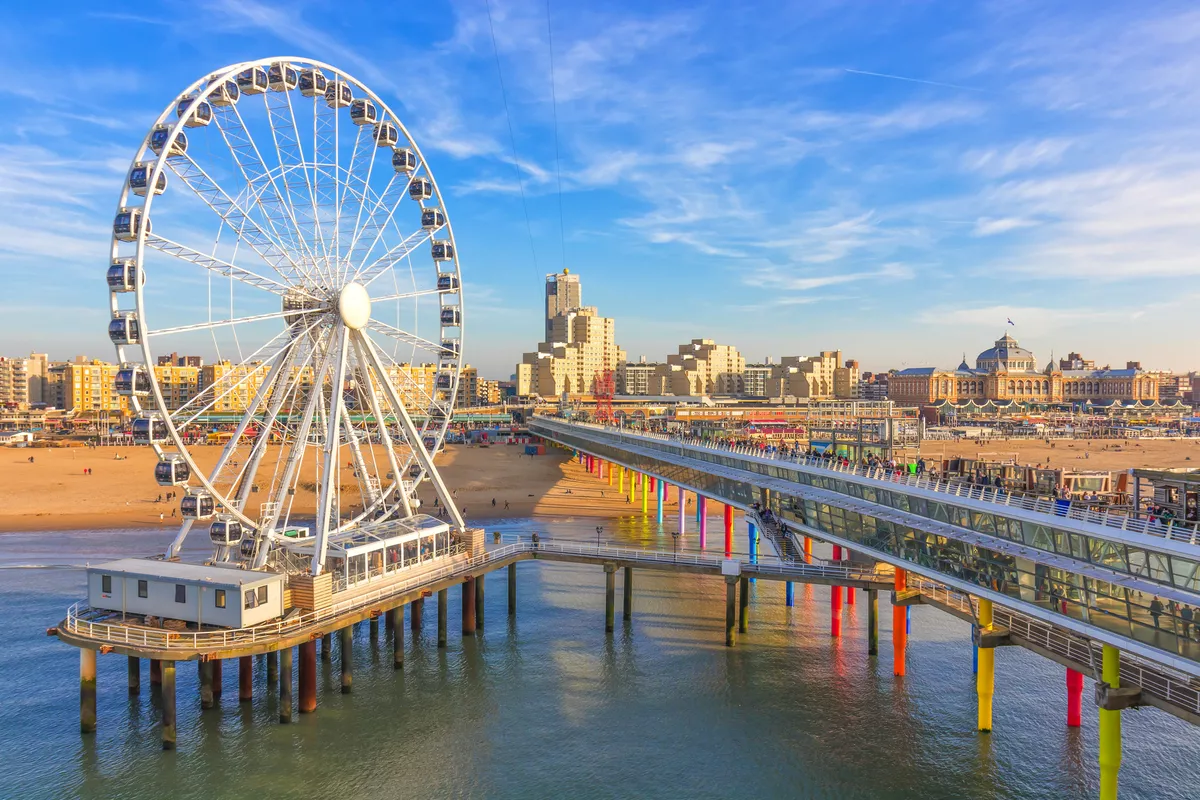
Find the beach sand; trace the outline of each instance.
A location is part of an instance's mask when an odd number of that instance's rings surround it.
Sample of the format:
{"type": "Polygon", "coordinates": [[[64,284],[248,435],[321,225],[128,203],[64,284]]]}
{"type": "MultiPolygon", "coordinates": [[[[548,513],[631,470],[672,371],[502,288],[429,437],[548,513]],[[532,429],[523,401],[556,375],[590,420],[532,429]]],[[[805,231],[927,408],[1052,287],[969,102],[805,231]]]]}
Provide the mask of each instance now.
{"type": "Polygon", "coordinates": [[[1200,441],[1194,439],[1100,440],[1052,440],[1053,448],[1042,440],[1013,439],[985,441],[982,445],[970,440],[954,442],[942,441],[925,441],[920,452],[926,458],[970,457],[1004,461],[1014,458],[1021,464],[1086,471],[1120,471],[1135,467],[1200,469],[1200,441]]]}
{"type": "MultiPolygon", "coordinates": [[[[0,532],[42,530],[178,526],[179,519],[171,519],[171,511],[178,508],[178,500],[156,503],[156,498],[168,491],[152,478],[156,455],[147,447],[32,449],[0,447],[0,532]]],[[[634,509],[618,493],[615,486],[591,476],[561,450],[551,449],[544,456],[526,456],[522,446],[494,445],[490,447],[451,445],[437,459],[438,467],[460,510],[465,508],[467,520],[539,516],[612,518],[628,514],[634,509]]],[[[207,469],[214,465],[222,449],[218,446],[199,446],[192,450],[200,466],[207,469]]],[[[297,514],[312,513],[316,500],[312,492],[303,488],[296,495],[297,514]]],[[[424,512],[434,513],[432,487],[425,481],[419,491],[424,512]]],[[[273,469],[274,453],[264,459],[264,469],[273,469]]]]}

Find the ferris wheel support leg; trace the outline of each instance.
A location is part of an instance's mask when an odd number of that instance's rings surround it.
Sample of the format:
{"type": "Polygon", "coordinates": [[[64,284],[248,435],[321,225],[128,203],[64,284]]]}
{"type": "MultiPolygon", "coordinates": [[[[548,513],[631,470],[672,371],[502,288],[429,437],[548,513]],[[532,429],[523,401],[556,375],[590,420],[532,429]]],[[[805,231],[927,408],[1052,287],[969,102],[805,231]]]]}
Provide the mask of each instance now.
{"type": "MultiPolygon", "coordinates": [[[[446,508],[455,527],[461,531],[465,530],[465,523],[454,501],[433,464],[433,459],[424,446],[407,409],[400,400],[395,388],[390,381],[381,381],[389,401],[398,413],[406,436],[418,461],[424,469],[434,487],[440,501],[446,508]]],[[[360,332],[356,332],[355,336],[360,342],[377,374],[382,376],[388,375],[371,340],[360,332]]]]}
{"type": "Polygon", "coordinates": [[[317,533],[311,569],[313,576],[320,575],[324,567],[330,524],[330,515],[334,509],[337,490],[338,447],[331,443],[338,442],[338,429],[344,403],[343,388],[345,380],[349,333],[345,326],[339,325],[337,337],[338,347],[332,382],[332,407],[329,411],[323,470],[323,480],[316,521],[317,533]]]}
{"type": "Polygon", "coordinates": [[[178,555],[189,532],[193,525],[194,520],[189,518],[183,522],[179,532],[168,549],[167,554],[168,558],[174,558],[178,555]]]}

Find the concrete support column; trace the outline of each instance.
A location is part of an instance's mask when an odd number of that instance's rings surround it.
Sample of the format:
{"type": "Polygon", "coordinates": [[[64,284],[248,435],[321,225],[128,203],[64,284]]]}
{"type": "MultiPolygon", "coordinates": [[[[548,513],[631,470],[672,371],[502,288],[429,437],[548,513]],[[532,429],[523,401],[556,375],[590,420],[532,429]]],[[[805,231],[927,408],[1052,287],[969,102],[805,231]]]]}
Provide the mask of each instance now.
{"type": "Polygon", "coordinates": [[[509,616],[515,616],[517,604],[517,591],[516,572],[517,566],[515,562],[508,566],[507,585],[508,612],[509,616]]]}
{"type": "MultiPolygon", "coordinates": [[[[757,554],[758,550],[758,531],[757,527],[754,523],[750,522],[748,526],[749,556],[749,563],[756,564],[758,560],[757,554]]],[[[756,582],[756,579],[751,577],[750,582],[756,582]]]]}
{"type": "Polygon", "coordinates": [[[633,568],[628,566],[624,568],[623,587],[623,620],[632,620],[633,590],[633,568]]]}
{"type": "Polygon", "coordinates": [[[388,618],[393,634],[393,666],[396,671],[404,668],[404,639],[403,628],[404,606],[400,605],[388,611],[388,618]]]}
{"type": "Polygon", "coordinates": [[[482,631],[485,623],[485,574],[480,574],[475,579],[475,623],[477,631],[482,631]]]}
{"type": "Polygon", "coordinates": [[[394,630],[395,626],[395,622],[394,615],[390,613],[385,613],[385,628],[386,632],[390,633],[394,630]]]}
{"type": "Polygon", "coordinates": [[[372,644],[378,639],[379,629],[379,623],[377,615],[369,618],[369,637],[372,644]]]}
{"type": "Polygon", "coordinates": [[[735,640],[735,624],[736,616],[735,609],[736,605],[737,583],[737,577],[730,575],[725,576],[726,588],[726,620],[725,643],[727,647],[733,647],[735,640]]]}
{"type": "MultiPolygon", "coordinates": [[[[992,728],[992,718],[994,691],[994,667],[995,649],[991,647],[980,647],[978,653],[977,694],[978,698],[978,731],[990,734],[992,728]]],[[[993,622],[993,604],[991,600],[980,598],[978,602],[978,622],[980,633],[985,633],[991,630],[993,622]]]]}
{"type": "Polygon", "coordinates": [[[219,700],[223,692],[223,660],[219,659],[212,660],[213,684],[213,692],[214,700],[219,700]]]}
{"type": "MultiPolygon", "coordinates": [[[[1118,793],[1118,775],[1122,760],[1121,725],[1121,711],[1099,708],[1099,736],[1100,800],[1116,800],[1118,793]]],[[[1102,667],[1102,681],[1112,688],[1120,688],[1120,651],[1114,646],[1106,644],[1103,646],[1102,667]]]]}
{"type": "MultiPolygon", "coordinates": [[[[907,636],[906,621],[906,607],[893,605],[893,619],[892,634],[894,665],[894,676],[903,677],[906,669],[905,656],[907,636]]],[[[894,579],[894,592],[906,591],[907,586],[905,569],[896,568],[894,579]]]]}
{"type": "Polygon", "coordinates": [[[353,626],[349,625],[341,629],[340,636],[341,693],[346,694],[351,693],[353,680],[353,626]]]}
{"type": "Polygon", "coordinates": [[[274,687],[277,683],[279,679],[279,651],[270,651],[266,655],[267,683],[268,687],[274,687]]]}
{"type": "Polygon", "coordinates": [[[878,655],[879,631],[878,600],[878,592],[874,589],[868,589],[867,594],[868,616],[868,655],[878,655]]]}
{"type": "Polygon", "coordinates": [[[467,577],[462,584],[461,592],[462,634],[466,636],[475,636],[475,577],[467,577]]]}
{"type": "Polygon", "coordinates": [[[252,701],[253,695],[253,660],[251,656],[243,656],[239,658],[239,702],[248,702],[252,701]]]}
{"type": "Polygon", "coordinates": [[[1067,695],[1067,727],[1081,727],[1082,707],[1082,696],[1084,685],[1084,676],[1081,672],[1067,668],[1066,673],[1067,695]]]}
{"type": "Polygon", "coordinates": [[[86,648],[80,648],[80,729],[82,734],[90,734],[95,732],[97,723],[96,684],[97,651],[86,648]]]}
{"type": "Polygon", "coordinates": [[[298,673],[299,681],[299,712],[302,714],[315,712],[317,707],[317,686],[316,643],[314,639],[300,644],[299,649],[299,656],[300,660],[298,673]]]}
{"type": "Polygon", "coordinates": [[[616,565],[612,563],[606,563],[604,566],[605,578],[605,631],[609,633],[613,632],[615,628],[615,575],[616,565]]]}
{"type": "Polygon", "coordinates": [[[175,750],[176,746],[176,664],[173,660],[160,661],[162,718],[161,735],[163,750],[175,750]]]}
{"type": "MultiPolygon", "coordinates": [[[[846,605],[851,606],[855,606],[855,588],[847,586],[846,589],[846,605]]],[[[843,559],[846,563],[850,561],[852,556],[848,547],[843,552],[843,559]]],[[[849,563],[848,563],[844,566],[849,566],[849,563]]]]}
{"type": "Polygon", "coordinates": [[[661,481],[657,481],[656,498],[657,503],[656,510],[657,523],[662,526],[664,518],[665,484],[661,481]]]}
{"type": "Polygon", "coordinates": [[[292,719],[293,706],[292,699],[293,659],[293,651],[291,647],[287,647],[278,652],[279,660],[279,679],[278,684],[279,718],[280,723],[290,723],[292,719]]]}
{"type": "Polygon", "coordinates": [[[806,535],[803,539],[803,550],[805,563],[810,564],[812,563],[812,539],[806,535]]]}
{"type": "Polygon", "coordinates": [[[321,637],[321,661],[332,661],[332,634],[326,634],[321,637]]]}
{"type": "Polygon", "coordinates": [[[648,504],[647,483],[648,477],[645,473],[641,473],[641,487],[642,509],[642,514],[645,515],[648,513],[648,504]]]}
{"type": "Polygon", "coordinates": [[[739,632],[744,633],[748,631],[749,617],[749,579],[745,576],[741,576],[740,581],[739,613],[738,628],[739,632]]]}
{"type": "Polygon", "coordinates": [[[636,487],[637,473],[630,470],[629,477],[629,482],[627,498],[630,505],[632,505],[636,497],[636,487]]]}
{"type": "Polygon", "coordinates": [[[613,483],[613,469],[614,465],[610,463],[603,464],[607,468],[603,471],[606,473],[607,484],[612,487],[613,483]]]}
{"type": "Polygon", "coordinates": [[[788,580],[785,584],[785,605],[788,607],[794,607],[794,583],[788,580]]]}
{"type": "Polygon", "coordinates": [[[215,703],[213,692],[213,661],[198,661],[199,681],[200,703],[201,709],[212,709],[215,703]]]}
{"type": "Polygon", "coordinates": [[[725,558],[731,558],[733,550],[733,507],[727,503],[724,507],[724,529],[725,551],[725,558]]]}
{"type": "MultiPolygon", "coordinates": [[[[831,586],[831,594],[830,598],[831,606],[831,636],[838,638],[841,636],[843,595],[841,586],[831,586]]],[[[836,545],[832,547],[832,561],[837,562],[841,561],[841,554],[842,548],[836,545]]]]}
{"type": "Polygon", "coordinates": [[[678,517],[679,533],[681,540],[686,532],[686,495],[681,486],[679,492],[678,517]]]}
{"type": "Polygon", "coordinates": [[[156,659],[151,659],[150,662],[149,672],[150,682],[152,686],[159,686],[162,684],[161,665],[161,661],[156,659]]]}
{"type": "Polygon", "coordinates": [[[703,496],[697,495],[697,511],[699,534],[699,545],[702,550],[706,548],[707,541],[707,498],[703,496]]]}
{"type": "Polygon", "coordinates": [[[448,644],[448,589],[440,589],[437,595],[437,648],[446,648],[448,644]]]}
{"type": "Polygon", "coordinates": [[[421,632],[423,625],[423,619],[424,597],[413,600],[409,605],[410,623],[410,629],[414,632],[421,632]]]}
{"type": "Polygon", "coordinates": [[[128,694],[132,695],[136,695],[140,693],[140,658],[133,656],[128,656],[127,661],[128,694]]]}
{"type": "Polygon", "coordinates": [[[658,492],[657,486],[658,480],[653,476],[649,476],[649,487],[651,492],[658,492]]]}

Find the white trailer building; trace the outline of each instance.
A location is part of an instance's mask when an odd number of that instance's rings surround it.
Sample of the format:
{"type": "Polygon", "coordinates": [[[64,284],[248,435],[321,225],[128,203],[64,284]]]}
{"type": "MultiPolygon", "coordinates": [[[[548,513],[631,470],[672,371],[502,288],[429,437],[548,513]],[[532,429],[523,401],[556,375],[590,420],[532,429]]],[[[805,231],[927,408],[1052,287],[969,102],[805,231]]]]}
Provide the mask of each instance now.
{"type": "Polygon", "coordinates": [[[203,625],[237,628],[250,626],[283,616],[285,574],[244,570],[232,565],[201,565],[150,559],[126,558],[87,567],[88,601],[92,608],[109,610],[131,615],[142,615],[185,621],[203,625]]]}

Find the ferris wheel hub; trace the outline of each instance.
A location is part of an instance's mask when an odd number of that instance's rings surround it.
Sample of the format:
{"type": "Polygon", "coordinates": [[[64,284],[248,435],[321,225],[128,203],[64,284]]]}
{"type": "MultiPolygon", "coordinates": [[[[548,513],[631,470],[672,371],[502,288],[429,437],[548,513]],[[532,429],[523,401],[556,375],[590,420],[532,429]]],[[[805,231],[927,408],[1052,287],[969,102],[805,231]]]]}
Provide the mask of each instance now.
{"type": "Polygon", "coordinates": [[[339,294],[337,304],[338,311],[343,322],[347,327],[353,330],[360,330],[366,326],[370,320],[371,302],[367,289],[361,284],[357,282],[350,282],[343,287],[339,294]]]}

